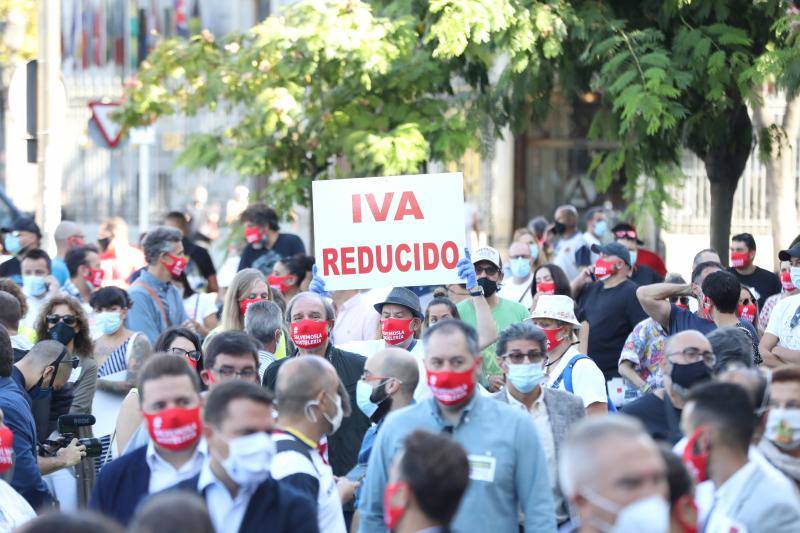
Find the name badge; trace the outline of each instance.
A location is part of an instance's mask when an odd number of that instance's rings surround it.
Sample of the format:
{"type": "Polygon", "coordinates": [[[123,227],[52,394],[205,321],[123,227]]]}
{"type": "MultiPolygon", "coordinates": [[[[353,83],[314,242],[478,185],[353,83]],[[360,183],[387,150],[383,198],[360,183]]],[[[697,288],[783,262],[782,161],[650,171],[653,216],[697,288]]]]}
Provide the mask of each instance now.
{"type": "Polygon", "coordinates": [[[470,479],[477,481],[494,482],[496,466],[496,458],[482,455],[469,455],[468,460],[470,467],[470,479]]]}

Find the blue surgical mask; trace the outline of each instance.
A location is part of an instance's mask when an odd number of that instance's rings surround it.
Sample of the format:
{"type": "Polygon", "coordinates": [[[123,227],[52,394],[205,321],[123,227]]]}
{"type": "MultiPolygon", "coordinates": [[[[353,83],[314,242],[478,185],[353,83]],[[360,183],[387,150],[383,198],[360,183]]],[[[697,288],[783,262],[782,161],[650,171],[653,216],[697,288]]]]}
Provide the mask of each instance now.
{"type": "Polygon", "coordinates": [[[638,256],[638,251],[636,250],[633,250],[629,251],[631,267],[636,264],[636,263],[638,256]]]}
{"type": "Polygon", "coordinates": [[[5,236],[4,241],[4,247],[9,254],[16,255],[22,248],[19,237],[12,233],[10,233],[5,236]]]}
{"type": "Polygon", "coordinates": [[[594,228],[594,235],[599,238],[602,238],[605,234],[608,228],[606,220],[601,220],[596,222],[594,228]]]}
{"type": "Polygon", "coordinates": [[[378,408],[377,404],[373,403],[370,399],[373,390],[372,386],[362,380],[358,380],[356,388],[356,398],[357,404],[360,409],[368,418],[372,416],[378,408]]]}
{"type": "Polygon", "coordinates": [[[539,247],[537,243],[530,243],[530,248],[532,259],[534,262],[538,259],[540,251],[539,247]]]}
{"type": "Polygon", "coordinates": [[[541,364],[531,363],[526,364],[508,364],[508,379],[517,391],[526,394],[534,390],[545,378],[544,369],[541,364]]]}
{"type": "Polygon", "coordinates": [[[800,289],[800,266],[791,266],[790,269],[790,276],[792,282],[796,288],[800,289]]]}
{"type": "Polygon", "coordinates": [[[94,323],[96,328],[98,328],[103,334],[110,335],[118,331],[122,323],[120,313],[118,312],[102,312],[95,315],[94,323]]]}
{"type": "Polygon", "coordinates": [[[511,260],[510,265],[510,269],[513,276],[517,278],[526,278],[530,275],[531,271],[531,267],[530,262],[527,258],[516,258],[511,260]]]}
{"type": "Polygon", "coordinates": [[[27,296],[38,297],[45,293],[47,289],[46,279],[41,276],[22,276],[23,284],[23,291],[27,296]]]}

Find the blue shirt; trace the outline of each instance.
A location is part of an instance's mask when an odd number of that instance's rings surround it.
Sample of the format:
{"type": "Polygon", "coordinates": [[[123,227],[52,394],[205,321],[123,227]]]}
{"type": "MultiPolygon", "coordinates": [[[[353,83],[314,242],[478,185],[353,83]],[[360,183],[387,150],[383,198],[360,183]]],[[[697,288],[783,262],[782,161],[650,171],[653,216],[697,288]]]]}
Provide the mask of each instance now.
{"type": "Polygon", "coordinates": [[[682,331],[689,330],[696,330],[705,335],[718,328],[716,324],[712,321],[700,317],[688,310],[677,307],[675,304],[671,304],[671,310],[669,320],[669,328],[668,335],[674,335],[682,331]]]}
{"type": "Polygon", "coordinates": [[[62,287],[69,278],[69,272],[65,262],[61,257],[57,256],[52,259],[51,266],[52,274],[57,280],[62,287]]]}
{"type": "Polygon", "coordinates": [[[125,325],[128,329],[143,333],[151,343],[155,343],[158,336],[170,326],[178,326],[188,318],[184,308],[181,293],[169,282],[161,281],[145,269],[134,284],[130,287],[129,292],[133,305],[128,314],[125,325]],[[139,285],[140,282],[146,284],[159,298],[161,305],[156,302],[146,288],[139,285]],[[167,318],[165,322],[165,313],[167,318]]]}
{"type": "Polygon", "coordinates": [[[439,406],[433,398],[403,409],[389,415],[378,433],[370,458],[359,505],[361,519],[359,533],[377,533],[386,531],[383,519],[383,495],[391,462],[396,452],[402,448],[403,440],[417,428],[440,434],[447,428],[452,429],[452,436],[466,451],[470,461],[470,481],[452,525],[452,531],[459,532],[519,533],[519,510],[524,514],[524,530],[532,532],[556,532],[556,527],[554,506],[546,459],[535,427],[528,413],[474,392],[473,397],[462,411],[459,423],[454,428],[441,417],[439,406]]]}

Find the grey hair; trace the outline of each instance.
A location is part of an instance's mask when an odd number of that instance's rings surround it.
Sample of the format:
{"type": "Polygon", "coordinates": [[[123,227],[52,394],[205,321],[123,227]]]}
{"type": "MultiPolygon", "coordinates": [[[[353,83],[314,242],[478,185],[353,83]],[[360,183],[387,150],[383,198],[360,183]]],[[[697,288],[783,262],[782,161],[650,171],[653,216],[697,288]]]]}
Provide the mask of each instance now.
{"type": "Polygon", "coordinates": [[[326,316],[326,320],[335,320],[335,311],[331,300],[312,292],[301,292],[293,297],[286,306],[285,319],[287,323],[292,322],[291,317],[293,308],[296,302],[303,299],[314,299],[320,301],[324,307],[326,316]]]}
{"type": "Polygon", "coordinates": [[[574,425],[560,452],[558,468],[558,477],[562,492],[566,498],[571,500],[576,494],[580,487],[590,486],[597,481],[592,479],[594,464],[593,458],[597,449],[608,445],[605,441],[610,438],[616,438],[628,440],[643,439],[651,444],[657,453],[655,445],[639,421],[629,416],[621,414],[605,416],[586,417],[574,425]]]}
{"type": "Polygon", "coordinates": [[[498,335],[496,343],[496,353],[498,356],[503,355],[507,352],[507,346],[508,342],[518,340],[529,340],[537,343],[542,351],[546,354],[546,336],[542,330],[530,321],[525,321],[512,324],[501,331],[498,335]]]}
{"type": "Polygon", "coordinates": [[[261,343],[268,343],[274,341],[276,331],[281,329],[284,325],[282,311],[278,305],[270,301],[262,300],[249,305],[246,312],[244,320],[244,328],[247,333],[256,339],[261,343]]]}
{"type": "Polygon", "coordinates": [[[576,217],[577,219],[578,215],[579,217],[577,208],[573,205],[569,204],[565,204],[555,208],[557,209],[553,212],[557,212],[561,210],[566,210],[572,212],[576,217]]]}
{"type": "Polygon", "coordinates": [[[706,335],[716,357],[716,361],[714,369],[715,374],[728,369],[729,365],[733,365],[748,368],[753,366],[753,345],[748,334],[739,328],[732,326],[718,328],[706,335]]]}
{"type": "Polygon", "coordinates": [[[435,333],[446,334],[455,332],[459,332],[465,337],[469,351],[474,358],[478,357],[481,353],[479,345],[477,331],[470,325],[460,320],[454,319],[449,320],[442,320],[427,329],[424,333],[422,339],[426,353],[431,338],[435,333]]]}
{"type": "Polygon", "coordinates": [[[143,241],[142,245],[146,261],[150,265],[154,264],[162,253],[168,253],[172,251],[173,244],[182,240],[183,236],[179,229],[163,226],[158,226],[148,231],[143,241]]]}

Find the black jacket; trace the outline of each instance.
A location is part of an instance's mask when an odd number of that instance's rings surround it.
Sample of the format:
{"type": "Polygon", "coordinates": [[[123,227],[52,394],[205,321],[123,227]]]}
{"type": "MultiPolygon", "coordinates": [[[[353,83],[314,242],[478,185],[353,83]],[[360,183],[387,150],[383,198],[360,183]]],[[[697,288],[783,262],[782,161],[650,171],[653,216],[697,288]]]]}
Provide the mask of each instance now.
{"type": "MultiPolygon", "coordinates": [[[[351,408],[351,414],[343,420],[342,424],[336,433],[328,437],[328,448],[329,462],[335,476],[344,476],[356,465],[360,446],[366,431],[370,425],[370,421],[357,406],[356,395],[356,386],[363,373],[366,358],[360,355],[335,348],[329,343],[324,357],[333,365],[348,394],[351,408]]],[[[298,356],[294,355],[278,360],[269,365],[264,374],[263,385],[270,390],[274,390],[277,374],[280,367],[287,359],[298,356]]]]}

